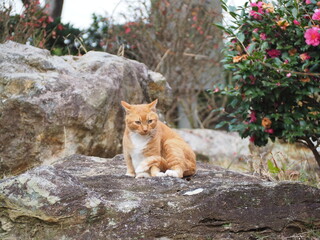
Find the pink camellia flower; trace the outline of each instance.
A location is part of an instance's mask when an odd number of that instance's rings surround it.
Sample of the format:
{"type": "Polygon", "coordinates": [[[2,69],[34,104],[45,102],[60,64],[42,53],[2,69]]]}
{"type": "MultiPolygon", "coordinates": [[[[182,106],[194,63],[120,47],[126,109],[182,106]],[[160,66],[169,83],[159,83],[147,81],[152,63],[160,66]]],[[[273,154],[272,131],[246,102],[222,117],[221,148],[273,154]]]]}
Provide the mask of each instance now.
{"type": "Polygon", "coordinates": [[[54,21],[54,19],[50,16],[48,16],[47,21],[49,23],[55,22],[54,21]]]}
{"type": "Polygon", "coordinates": [[[316,9],[312,17],[313,20],[320,20],[320,9],[316,9]]]}
{"type": "Polygon", "coordinates": [[[292,22],[296,25],[301,25],[301,23],[299,21],[295,20],[292,22]]]}
{"type": "Polygon", "coordinates": [[[58,30],[62,31],[64,28],[62,24],[58,24],[57,27],[58,30]]]}
{"type": "Polygon", "coordinates": [[[291,77],[292,74],[291,73],[287,73],[286,75],[287,77],[291,77]]]}
{"type": "Polygon", "coordinates": [[[131,28],[127,27],[126,26],[125,33],[128,34],[131,32],[131,28]]]}
{"type": "Polygon", "coordinates": [[[308,45],[317,46],[320,44],[320,28],[316,27],[312,27],[312,28],[306,30],[305,34],[304,35],[304,36],[306,40],[306,42],[308,45]]]}
{"type": "Polygon", "coordinates": [[[251,111],[250,116],[250,121],[248,122],[252,123],[257,121],[255,120],[257,120],[255,111],[251,111]]]}
{"type": "Polygon", "coordinates": [[[261,33],[260,36],[261,40],[266,40],[267,38],[266,34],[265,33],[261,33]]]}
{"type": "Polygon", "coordinates": [[[270,128],[271,129],[265,129],[265,133],[266,132],[270,134],[274,134],[274,130],[270,128]]]}
{"type": "Polygon", "coordinates": [[[261,20],[262,18],[262,16],[261,16],[264,12],[263,7],[262,7],[264,3],[259,1],[259,2],[254,3],[250,3],[250,4],[253,9],[254,10],[251,10],[249,14],[255,19],[257,20],[261,20]]]}
{"type": "Polygon", "coordinates": [[[311,0],[306,0],[306,4],[311,4],[311,0]]]}
{"type": "Polygon", "coordinates": [[[304,61],[309,59],[312,57],[307,53],[303,53],[299,55],[301,60],[304,61]]]}
{"type": "Polygon", "coordinates": [[[269,49],[271,50],[267,50],[267,54],[272,58],[275,58],[281,55],[281,51],[276,49],[269,49]]]}

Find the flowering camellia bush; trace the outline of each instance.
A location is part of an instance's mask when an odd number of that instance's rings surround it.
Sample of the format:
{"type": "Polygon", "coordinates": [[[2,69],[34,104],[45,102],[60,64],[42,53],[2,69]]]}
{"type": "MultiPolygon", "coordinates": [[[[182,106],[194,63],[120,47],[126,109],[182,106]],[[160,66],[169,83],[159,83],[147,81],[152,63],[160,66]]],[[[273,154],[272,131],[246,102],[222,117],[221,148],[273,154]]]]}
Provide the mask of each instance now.
{"type": "Polygon", "coordinates": [[[232,88],[225,89],[222,93],[233,96],[232,107],[237,110],[229,115],[237,118],[228,122],[222,122],[218,127],[228,123],[230,130],[238,131],[242,137],[250,137],[250,141],[259,146],[265,145],[269,138],[273,141],[277,138],[290,142],[300,142],[308,146],[312,151],[320,167],[320,155],[318,149],[320,142],[320,20],[320,2],[313,0],[280,0],[274,5],[267,1],[248,2],[242,7],[236,11],[235,7],[229,7],[222,1],[222,7],[233,17],[233,25],[226,27],[219,25],[228,35],[230,40],[226,48],[225,68],[233,74],[234,84],[232,88]]]}

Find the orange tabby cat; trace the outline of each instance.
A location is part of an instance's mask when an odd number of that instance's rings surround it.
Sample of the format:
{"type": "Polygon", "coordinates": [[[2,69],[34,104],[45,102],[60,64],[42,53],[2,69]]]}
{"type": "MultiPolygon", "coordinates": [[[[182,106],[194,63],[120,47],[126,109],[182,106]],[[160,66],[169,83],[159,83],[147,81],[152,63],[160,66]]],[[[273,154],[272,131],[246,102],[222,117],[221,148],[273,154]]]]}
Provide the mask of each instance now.
{"type": "Polygon", "coordinates": [[[127,171],[126,175],[138,178],[153,176],[169,176],[181,178],[185,176],[189,176],[195,174],[196,170],[196,165],[195,154],[187,143],[175,132],[159,120],[156,111],[157,100],[156,100],[149,104],[131,105],[123,101],[120,102],[126,111],[126,126],[123,139],[123,151],[127,166],[127,171]]]}

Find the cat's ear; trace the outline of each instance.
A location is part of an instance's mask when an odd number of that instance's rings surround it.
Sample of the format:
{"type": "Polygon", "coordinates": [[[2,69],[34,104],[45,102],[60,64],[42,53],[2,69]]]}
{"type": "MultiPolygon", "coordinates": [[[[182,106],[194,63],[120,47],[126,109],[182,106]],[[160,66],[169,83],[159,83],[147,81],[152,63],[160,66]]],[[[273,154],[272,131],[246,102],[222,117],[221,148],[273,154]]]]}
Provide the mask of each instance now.
{"type": "Polygon", "coordinates": [[[132,106],[128,103],[124,101],[121,101],[121,104],[126,111],[126,112],[130,111],[131,107],[132,106]]]}
{"type": "Polygon", "coordinates": [[[148,106],[150,109],[151,110],[155,112],[156,112],[156,107],[158,100],[157,98],[156,100],[155,100],[149,104],[148,105],[148,106]]]}

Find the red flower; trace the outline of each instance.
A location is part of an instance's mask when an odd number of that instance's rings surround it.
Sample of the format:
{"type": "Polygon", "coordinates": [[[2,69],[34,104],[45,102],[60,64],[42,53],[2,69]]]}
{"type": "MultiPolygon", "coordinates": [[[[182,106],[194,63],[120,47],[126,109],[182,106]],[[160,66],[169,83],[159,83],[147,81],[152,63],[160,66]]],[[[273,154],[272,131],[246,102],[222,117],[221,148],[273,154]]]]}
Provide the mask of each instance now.
{"type": "Polygon", "coordinates": [[[312,57],[307,53],[303,53],[299,55],[301,60],[304,61],[309,59],[312,57]]]}
{"type": "Polygon", "coordinates": [[[249,76],[249,77],[251,81],[251,84],[255,84],[256,79],[257,78],[252,75],[249,76]]]}
{"type": "Polygon", "coordinates": [[[281,55],[281,51],[276,49],[270,49],[272,50],[267,50],[267,53],[271,58],[275,58],[281,55]]]}
{"type": "Polygon", "coordinates": [[[54,19],[50,16],[48,16],[47,19],[47,23],[50,23],[54,21],[54,19]]]}
{"type": "Polygon", "coordinates": [[[257,121],[255,120],[257,120],[255,111],[251,111],[250,116],[250,121],[248,122],[252,123],[257,121]]]}
{"type": "Polygon", "coordinates": [[[127,27],[125,30],[126,35],[127,34],[131,32],[131,28],[127,27]]]}
{"type": "Polygon", "coordinates": [[[58,24],[57,27],[58,30],[62,31],[64,28],[62,24],[58,24]]]}
{"type": "Polygon", "coordinates": [[[268,129],[265,129],[265,133],[266,132],[270,134],[274,134],[274,129],[270,129],[272,128],[268,129]]]}
{"type": "Polygon", "coordinates": [[[295,20],[292,22],[296,25],[301,25],[301,23],[299,21],[295,20]]]}
{"type": "Polygon", "coordinates": [[[37,20],[41,23],[45,21],[47,19],[45,18],[47,17],[43,16],[39,19],[37,20]]]}

